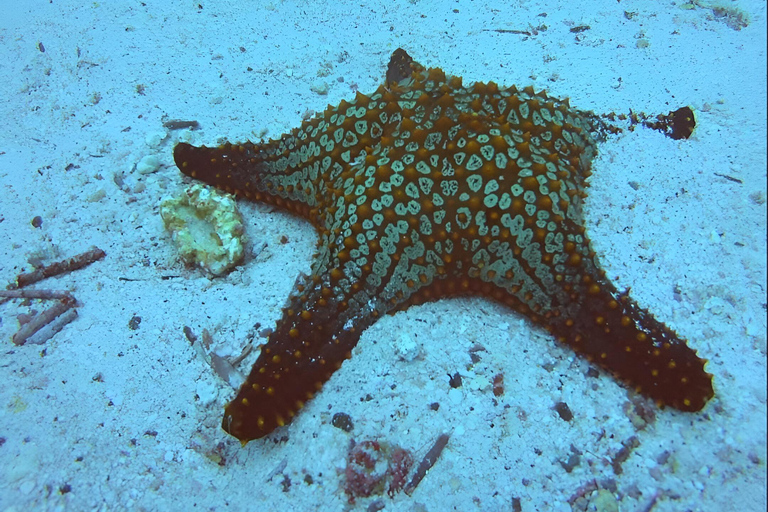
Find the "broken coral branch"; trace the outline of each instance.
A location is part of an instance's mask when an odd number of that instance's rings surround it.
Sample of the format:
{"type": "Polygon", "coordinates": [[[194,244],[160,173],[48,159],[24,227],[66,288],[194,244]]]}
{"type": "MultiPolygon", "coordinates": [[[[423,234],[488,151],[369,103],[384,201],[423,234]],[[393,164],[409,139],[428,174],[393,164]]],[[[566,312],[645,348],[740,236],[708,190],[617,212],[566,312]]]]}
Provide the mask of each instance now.
{"type": "Polygon", "coordinates": [[[0,305],[8,299],[23,299],[52,300],[56,301],[53,305],[24,324],[20,328],[12,338],[13,343],[20,346],[26,343],[43,344],[62,329],[66,325],[78,317],[75,308],[77,302],[73,295],[67,291],[20,289],[26,286],[52,276],[58,275],[80,269],[104,257],[106,252],[98,248],[93,248],[71,258],[38,268],[32,272],[19,274],[13,283],[8,285],[6,290],[0,290],[0,305]]]}
{"type": "Polygon", "coordinates": [[[432,447],[423,458],[411,480],[407,485],[404,490],[405,493],[410,496],[429,470],[430,470],[440,456],[450,437],[448,433],[443,433],[438,438],[432,447]]]}
{"type": "Polygon", "coordinates": [[[27,338],[26,342],[30,344],[35,344],[39,345],[46,342],[63,329],[63,327],[77,318],[78,314],[76,308],[71,308],[55,318],[49,323],[32,335],[27,338]]]}
{"type": "MultiPolygon", "coordinates": [[[[55,304],[36,316],[29,322],[23,325],[12,338],[13,343],[20,346],[26,343],[33,335],[68,311],[76,304],[72,298],[67,300],[58,300],[55,304]]],[[[46,338],[38,341],[38,343],[42,343],[52,336],[65,325],[70,321],[74,319],[77,315],[70,316],[68,321],[60,325],[56,324],[59,328],[53,332],[46,338]]]]}
{"type": "Polygon", "coordinates": [[[39,268],[31,272],[19,274],[16,279],[16,283],[9,285],[9,289],[17,289],[42,280],[46,278],[77,270],[103,258],[105,256],[105,252],[97,247],[90,250],[65,260],[53,263],[39,268]]]}
{"type": "Polygon", "coordinates": [[[24,290],[0,290],[0,298],[15,298],[30,299],[53,300],[75,300],[73,296],[67,291],[43,290],[32,290],[26,289],[24,290]]]}

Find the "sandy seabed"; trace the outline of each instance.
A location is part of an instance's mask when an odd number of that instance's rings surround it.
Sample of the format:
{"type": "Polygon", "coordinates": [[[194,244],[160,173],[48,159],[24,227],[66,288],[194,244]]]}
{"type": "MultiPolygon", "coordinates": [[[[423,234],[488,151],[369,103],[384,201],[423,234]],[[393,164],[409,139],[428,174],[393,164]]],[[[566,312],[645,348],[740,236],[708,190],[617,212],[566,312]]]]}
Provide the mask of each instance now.
{"type": "MultiPolygon", "coordinates": [[[[0,277],[9,282],[21,273],[99,246],[107,257],[85,268],[32,285],[33,289],[69,290],[79,301],[78,318],[41,345],[10,343],[20,316],[47,304],[14,300],[0,306],[0,510],[219,510],[566,511],[585,509],[635,511],[757,511],[766,509],[766,7],[764,2],[590,2],[587,6],[550,1],[360,2],[127,1],[97,2],[28,0],[5,5],[0,23],[0,112],[0,277]],[[352,357],[291,425],[244,447],[220,429],[222,407],[234,394],[183,333],[210,331],[217,355],[238,355],[250,333],[272,328],[298,274],[307,272],[316,237],[310,225],[272,208],[241,202],[248,240],[246,263],[224,278],[213,278],[182,265],[158,214],[159,200],[189,184],[173,164],[172,149],[181,136],[201,145],[275,137],[298,125],[303,117],[378,86],[391,52],[402,46],[419,62],[465,78],[543,89],[582,110],[661,113],[690,104],[699,123],[690,140],[674,141],[646,128],[601,143],[587,203],[588,230],[609,277],[708,358],[717,396],[698,414],[657,409],[639,414],[630,392],[511,311],[482,299],[443,300],[382,319],[364,334],[352,357]],[[418,461],[443,431],[452,435],[442,455],[413,493],[348,500],[343,475],[350,441],[376,440],[410,450],[418,461]],[[199,122],[198,131],[170,130],[163,123],[174,118],[199,122]],[[349,433],[331,424],[335,413],[347,414],[355,426],[349,433]],[[495,397],[491,381],[499,372],[505,375],[505,394],[495,397]],[[552,406],[566,402],[574,417],[566,422],[552,406]],[[406,346],[416,347],[420,356],[407,361],[399,357],[406,346]],[[447,375],[462,374],[463,386],[452,389],[447,375]],[[160,166],[146,166],[147,157],[157,157],[160,166]],[[470,357],[482,345],[479,363],[470,357]]],[[[240,364],[246,373],[254,354],[240,364]]]]}

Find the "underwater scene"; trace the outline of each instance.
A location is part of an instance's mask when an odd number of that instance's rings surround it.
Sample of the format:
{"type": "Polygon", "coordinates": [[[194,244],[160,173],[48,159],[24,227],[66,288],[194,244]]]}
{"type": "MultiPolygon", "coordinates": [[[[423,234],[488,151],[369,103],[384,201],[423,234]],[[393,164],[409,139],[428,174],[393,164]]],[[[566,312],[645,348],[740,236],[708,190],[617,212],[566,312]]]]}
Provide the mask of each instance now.
{"type": "Polygon", "coordinates": [[[761,511],[766,503],[766,4],[752,0],[597,2],[567,5],[549,0],[354,2],[246,1],[90,2],[32,0],[5,7],[0,26],[3,130],[0,141],[0,325],[0,510],[199,510],[402,511],[761,511]]]}

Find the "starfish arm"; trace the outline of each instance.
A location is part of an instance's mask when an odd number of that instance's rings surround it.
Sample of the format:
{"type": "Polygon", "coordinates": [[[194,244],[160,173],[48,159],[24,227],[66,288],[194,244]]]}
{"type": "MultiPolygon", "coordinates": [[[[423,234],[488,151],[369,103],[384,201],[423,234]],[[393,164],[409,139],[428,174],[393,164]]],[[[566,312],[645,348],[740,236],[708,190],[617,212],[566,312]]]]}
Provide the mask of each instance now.
{"type": "MultiPolygon", "coordinates": [[[[346,211],[358,221],[352,222],[348,216],[328,216],[313,262],[311,274],[298,280],[282,318],[264,346],[246,382],[226,408],[222,425],[225,430],[244,442],[267,435],[278,427],[288,424],[299,409],[312,397],[351,354],[362,332],[383,315],[411,303],[423,302],[425,297],[434,297],[427,291],[434,275],[437,284],[454,282],[438,280],[445,275],[440,272],[433,259],[425,257],[425,248],[417,231],[404,221],[388,223],[373,230],[376,209],[363,207],[346,211]],[[418,301],[413,301],[416,291],[422,291],[418,301]]],[[[466,294],[466,288],[442,285],[433,296],[444,295],[444,289],[466,294]]],[[[381,217],[391,217],[386,208],[381,217]]]]}
{"type": "Polygon", "coordinates": [[[628,295],[619,293],[613,285],[598,275],[581,289],[574,292],[571,306],[567,308],[567,313],[550,322],[549,328],[556,336],[590,361],[599,365],[635,390],[655,400],[659,406],[670,406],[683,411],[699,411],[714,394],[711,375],[703,369],[707,361],[698,357],[696,351],[688,347],[683,339],[673,331],[657,320],[646,310],[640,308],[628,295]]]}
{"type": "MultiPolygon", "coordinates": [[[[229,433],[244,443],[267,435],[276,428],[290,423],[295,414],[317,393],[344,361],[349,358],[363,331],[377,319],[388,306],[371,295],[371,291],[349,285],[349,280],[340,268],[324,272],[314,271],[312,275],[299,278],[280,321],[264,346],[246,381],[226,408],[222,426],[229,433]]],[[[315,267],[323,265],[324,259],[322,255],[316,256],[315,267]]]]}
{"type": "Polygon", "coordinates": [[[296,158],[287,158],[282,155],[297,146],[297,139],[293,134],[261,145],[248,142],[240,144],[226,144],[216,147],[195,147],[185,143],[179,143],[174,149],[174,159],[176,164],[184,174],[241,197],[278,206],[307,218],[322,196],[322,191],[317,189],[320,185],[316,173],[310,172],[319,166],[319,162],[315,159],[301,167],[288,165],[296,158]]]}
{"type": "Polygon", "coordinates": [[[683,411],[699,411],[713,395],[712,376],[703,369],[706,363],[678,335],[641,308],[626,294],[620,294],[599,269],[595,254],[577,216],[576,222],[566,218],[560,222],[550,238],[538,235],[535,228],[525,244],[526,249],[518,254],[515,248],[519,237],[503,231],[514,241],[510,244],[494,243],[475,253],[474,264],[467,269],[467,275],[481,282],[472,288],[490,287],[481,294],[497,299],[544,327],[590,361],[596,363],[639,392],[653,398],[661,406],[667,405],[683,411]]]}
{"type": "Polygon", "coordinates": [[[336,107],[329,106],[326,110],[281,138],[261,143],[224,144],[217,147],[195,147],[185,143],[178,143],[174,149],[174,159],[177,166],[184,174],[241,197],[274,205],[305,217],[317,227],[322,225],[326,208],[333,208],[338,198],[348,193],[345,178],[379,143],[382,136],[390,132],[400,122],[399,108],[392,100],[391,94],[381,87],[371,97],[358,93],[351,102],[343,101],[336,107]]]}

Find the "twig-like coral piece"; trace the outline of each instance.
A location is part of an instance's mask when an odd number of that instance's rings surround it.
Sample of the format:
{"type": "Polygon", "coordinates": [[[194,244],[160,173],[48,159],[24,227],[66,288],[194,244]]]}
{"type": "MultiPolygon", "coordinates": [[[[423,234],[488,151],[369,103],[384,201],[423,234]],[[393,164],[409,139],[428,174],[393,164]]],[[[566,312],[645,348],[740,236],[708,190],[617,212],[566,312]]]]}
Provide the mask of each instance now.
{"type": "Polygon", "coordinates": [[[20,346],[28,342],[35,344],[41,344],[48,340],[57,333],[67,324],[77,318],[77,313],[74,307],[77,303],[76,299],[67,291],[42,290],[25,290],[21,288],[49,277],[80,269],[104,257],[106,252],[98,248],[94,248],[65,260],[53,263],[37,269],[32,272],[19,274],[14,283],[9,284],[6,290],[0,290],[0,305],[8,299],[22,299],[55,300],[53,305],[22,326],[12,338],[13,343],[20,346]]]}
{"type": "Polygon", "coordinates": [[[199,128],[199,122],[194,120],[189,121],[172,119],[164,122],[162,125],[170,130],[178,130],[187,129],[195,130],[199,128]]]}
{"type": "Polygon", "coordinates": [[[442,433],[438,438],[432,447],[423,458],[411,480],[403,491],[410,496],[429,470],[434,465],[441,454],[449,439],[450,435],[446,433],[442,433]]]}
{"type": "Polygon", "coordinates": [[[44,290],[38,290],[28,289],[26,290],[0,290],[0,297],[16,299],[16,298],[27,299],[56,300],[66,300],[75,301],[74,297],[67,291],[44,290]]]}
{"type": "MultiPolygon", "coordinates": [[[[17,345],[22,345],[26,343],[29,338],[44,327],[52,322],[59,316],[71,309],[76,302],[73,300],[60,300],[46,310],[36,316],[28,323],[22,326],[16,334],[12,338],[13,343],[17,345]]],[[[67,323],[66,321],[61,327],[67,323]]]]}
{"type": "Polygon", "coordinates": [[[33,335],[26,340],[27,343],[39,345],[44,343],[50,339],[56,334],[63,329],[63,327],[77,318],[78,314],[76,309],[72,308],[57,317],[48,324],[43,327],[33,335]]]}
{"type": "Polygon", "coordinates": [[[98,248],[94,248],[90,250],[65,260],[53,263],[37,269],[32,272],[20,274],[16,279],[16,284],[10,285],[10,289],[22,288],[28,285],[42,280],[49,277],[80,269],[104,257],[106,252],[98,248]]]}
{"type": "Polygon", "coordinates": [[[271,481],[275,476],[283,472],[287,466],[287,457],[286,457],[272,470],[268,476],[267,475],[266,482],[267,482],[271,481]]]}

